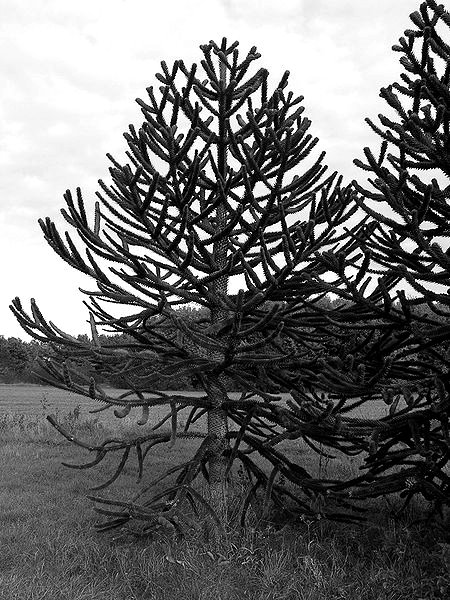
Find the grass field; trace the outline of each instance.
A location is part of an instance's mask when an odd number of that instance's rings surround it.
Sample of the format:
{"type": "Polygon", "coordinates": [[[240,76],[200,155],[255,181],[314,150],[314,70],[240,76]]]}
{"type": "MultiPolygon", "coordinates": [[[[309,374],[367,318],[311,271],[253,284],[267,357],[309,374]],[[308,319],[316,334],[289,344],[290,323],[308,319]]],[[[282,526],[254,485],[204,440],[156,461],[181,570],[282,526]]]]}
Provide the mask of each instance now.
{"type": "MultiPolygon", "coordinates": [[[[87,416],[90,410],[97,408],[102,404],[83,396],[48,386],[43,386],[32,384],[0,384],[0,414],[14,413],[34,416],[56,412],[62,415],[67,414],[76,407],[80,407],[81,415],[87,416]]],[[[388,408],[383,402],[373,401],[357,409],[355,414],[369,418],[379,418],[387,414],[388,408]]],[[[201,396],[199,392],[188,391],[182,393],[188,396],[201,396]]],[[[230,392],[228,396],[235,398],[239,397],[239,393],[230,392]]],[[[112,412],[107,410],[102,416],[106,414],[107,419],[112,412]]],[[[280,394],[286,400],[290,394],[280,394]]],[[[156,410],[155,419],[159,418],[158,407],[156,410]]],[[[112,393],[120,391],[109,388],[112,393]]],[[[126,417],[124,422],[134,417],[126,417]]],[[[116,420],[113,416],[111,422],[116,420]]]]}
{"type": "MultiPolygon", "coordinates": [[[[34,417],[54,413],[64,417],[75,408],[80,409],[80,418],[95,418],[88,412],[93,409],[100,408],[102,404],[84,396],[72,392],[50,387],[31,384],[0,384],[0,414],[21,414],[34,417]]],[[[99,419],[110,424],[117,421],[111,410],[100,413],[99,419]]],[[[138,411],[124,418],[122,422],[130,424],[136,421],[138,413],[138,411]]],[[[155,406],[153,413],[153,419],[158,420],[165,410],[155,406]]],[[[104,388],[112,394],[119,394],[121,390],[116,390],[112,388],[104,388]]],[[[188,396],[198,396],[202,394],[187,391],[182,393],[188,396]]],[[[231,394],[235,397],[239,394],[231,394]]]]}
{"type": "MultiPolygon", "coordinates": [[[[388,519],[385,500],[375,504],[369,522],[359,526],[321,521],[313,524],[292,523],[279,530],[258,523],[254,515],[246,532],[241,532],[231,524],[228,537],[219,544],[207,537],[203,528],[177,543],[161,534],[153,539],[136,539],[118,532],[97,535],[93,527],[97,518],[85,494],[106,475],[102,470],[74,471],[61,465],[61,461],[82,462],[89,454],[63,440],[42,417],[49,412],[57,412],[68,427],[74,427],[84,439],[102,438],[118,428],[136,427],[132,421],[93,420],[83,405],[79,413],[72,410],[85,399],[38,386],[18,386],[13,389],[0,386],[0,588],[0,600],[176,600],[304,599],[319,600],[410,600],[447,598],[450,591],[449,567],[450,551],[440,530],[411,524],[420,508],[412,509],[403,522],[388,519]]],[[[171,449],[156,447],[147,463],[148,478],[153,478],[186,456],[191,446],[179,442],[171,449]]],[[[136,469],[131,463],[113,486],[102,492],[103,496],[128,498],[135,493],[136,469]]],[[[352,463],[314,464],[311,453],[298,446],[291,451],[302,454],[302,460],[312,468],[332,471],[358,468],[352,463]]],[[[237,502],[240,487],[236,485],[237,502]]]]}

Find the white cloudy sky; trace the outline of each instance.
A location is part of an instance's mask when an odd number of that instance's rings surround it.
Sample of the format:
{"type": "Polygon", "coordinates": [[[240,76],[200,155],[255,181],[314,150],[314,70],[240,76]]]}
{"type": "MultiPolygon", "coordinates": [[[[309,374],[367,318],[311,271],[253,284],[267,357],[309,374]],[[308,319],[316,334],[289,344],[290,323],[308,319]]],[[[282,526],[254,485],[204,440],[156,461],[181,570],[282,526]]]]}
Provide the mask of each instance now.
{"type": "Polygon", "coordinates": [[[121,136],[131,122],[138,126],[143,119],[134,98],[146,96],[145,88],[153,83],[161,59],[170,63],[179,57],[190,63],[201,59],[199,45],[226,36],[230,41],[239,40],[243,53],[255,44],[263,56],[258,62],[278,78],[287,69],[291,70],[290,89],[305,96],[306,115],[313,120],[312,133],[320,138],[330,170],[337,170],[350,180],[360,175],[351,159],[362,156],[362,147],[379,143],[364,121],[365,116],[373,117],[386,110],[378,94],[380,88],[399,78],[398,55],[390,48],[410,25],[409,14],[419,8],[419,0],[188,0],[76,0],[0,0],[0,240],[1,274],[0,301],[0,335],[27,338],[8,309],[12,297],[19,296],[25,304],[34,296],[46,316],[70,333],[87,332],[86,313],[78,286],[93,289],[88,280],[56,256],[43,239],[37,220],[46,215],[62,224],[63,191],[81,186],[87,203],[94,202],[98,178],[108,179],[106,151],[121,160],[127,145],[121,136]]]}

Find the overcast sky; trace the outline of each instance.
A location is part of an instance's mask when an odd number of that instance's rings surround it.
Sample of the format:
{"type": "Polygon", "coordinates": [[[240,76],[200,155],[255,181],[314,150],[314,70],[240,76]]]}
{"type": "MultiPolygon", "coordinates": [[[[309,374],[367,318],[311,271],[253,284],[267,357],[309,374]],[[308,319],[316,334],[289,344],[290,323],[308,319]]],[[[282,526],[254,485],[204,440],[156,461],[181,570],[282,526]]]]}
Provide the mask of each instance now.
{"type": "Polygon", "coordinates": [[[362,157],[363,146],[378,147],[378,140],[363,120],[386,110],[383,101],[378,96],[379,88],[399,79],[399,55],[390,48],[410,25],[409,14],[420,6],[419,0],[201,0],[76,0],[0,0],[0,189],[0,254],[1,258],[0,335],[27,338],[8,309],[11,299],[18,295],[26,306],[33,296],[46,316],[71,334],[87,332],[86,313],[78,287],[95,289],[88,279],[64,263],[46,244],[36,220],[48,216],[60,224],[64,190],[81,186],[87,204],[94,202],[99,178],[109,182],[107,152],[123,161],[126,144],[122,136],[131,122],[139,127],[143,118],[134,98],[146,96],[145,88],[154,83],[160,61],[181,58],[188,64],[201,59],[199,45],[226,36],[230,41],[239,40],[242,53],[255,44],[262,55],[258,65],[266,67],[277,80],[287,68],[291,73],[289,89],[304,96],[305,114],[313,121],[311,132],[320,139],[320,148],[327,151],[326,161],[331,171],[338,170],[348,180],[360,177],[360,172],[352,163],[353,158],[362,157]]]}

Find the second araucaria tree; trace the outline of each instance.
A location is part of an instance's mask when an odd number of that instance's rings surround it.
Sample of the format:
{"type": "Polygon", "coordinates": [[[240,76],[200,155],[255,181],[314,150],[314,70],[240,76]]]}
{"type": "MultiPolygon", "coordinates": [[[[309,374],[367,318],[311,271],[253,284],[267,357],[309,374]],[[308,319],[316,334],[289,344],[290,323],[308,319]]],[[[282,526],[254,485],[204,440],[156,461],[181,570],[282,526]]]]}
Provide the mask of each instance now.
{"type": "MultiPolygon", "coordinates": [[[[364,148],[365,161],[355,160],[356,164],[370,174],[369,185],[353,184],[361,195],[356,202],[378,223],[371,237],[365,240],[365,246],[378,268],[398,279],[401,288],[409,290],[409,300],[404,292],[395,310],[390,299],[386,303],[386,311],[396,315],[398,325],[409,344],[399,351],[403,362],[418,365],[423,374],[420,395],[414,385],[414,394],[404,395],[410,410],[397,401],[398,423],[404,420],[398,435],[379,447],[373,454],[371,462],[375,469],[394,463],[402,452],[402,460],[411,473],[409,496],[420,491],[427,499],[433,499],[438,507],[450,503],[450,478],[448,472],[450,457],[450,363],[448,355],[450,306],[449,286],[450,278],[450,187],[447,182],[450,172],[450,12],[433,0],[421,3],[418,11],[411,13],[412,28],[406,30],[393,50],[401,55],[400,62],[403,68],[400,81],[381,89],[380,94],[391,109],[389,116],[379,114],[379,124],[367,119],[368,124],[382,140],[376,156],[370,148],[364,148]],[[401,440],[402,448],[395,444],[395,440],[401,440]]],[[[406,385],[415,384],[403,376],[406,385]]]]}
{"type": "MultiPolygon", "coordinates": [[[[72,338],[43,317],[34,300],[28,315],[17,298],[11,307],[25,330],[34,337],[53,344],[54,357],[41,363],[45,382],[91,397],[120,418],[140,407],[142,434],[131,439],[107,440],[99,445],[86,444],[63,429],[52,416],[48,419],[66,436],[95,454],[94,467],[108,454],[121,454],[116,473],[96,490],[104,488],[119,476],[132,451],[136,453],[140,479],[145,476],[144,462],[155,445],[183,443],[185,438],[200,438],[196,453],[167,474],[175,477],[169,486],[153,496],[146,489],[131,503],[95,498],[109,518],[100,529],[123,525],[133,518],[142,521],[146,530],[164,522],[176,527],[186,514],[179,510],[186,500],[212,507],[219,522],[225,523],[227,508],[227,483],[233,464],[240,460],[250,479],[244,510],[259,488],[266,489],[264,498],[282,505],[287,498],[302,512],[311,515],[332,514],[334,504],[345,501],[343,482],[316,479],[283,452],[279,445],[284,439],[301,438],[314,449],[321,445],[350,453],[364,450],[371,427],[344,416],[345,428],[339,413],[345,402],[314,392],[324,356],[324,335],[333,337],[337,345],[349,336],[332,322],[332,307],[321,299],[334,287],[326,282],[327,262],[317,257],[329,249],[329,258],[358,269],[361,243],[372,228],[359,223],[345,233],[343,227],[358,209],[349,188],[341,188],[341,177],[324,175],[323,156],[311,157],[318,140],[309,134],[310,122],[303,114],[302,99],[287,90],[288,72],[270,92],[267,69],[252,69],[259,55],[254,47],[241,59],[235,42],[229,46],[225,38],[219,46],[213,42],[201,47],[203,55],[200,66],[186,67],[180,59],[170,70],[163,61],[159,90],[148,87],[148,100],[138,100],[145,119],[143,125],[126,133],[129,164],[121,165],[110,155],[112,185],[101,182],[96,206],[85,206],[79,188],[75,198],[67,190],[64,217],[86,248],[82,252],[67,232],[64,239],[50,219],[40,221],[47,242],[69,265],[92,277],[97,289],[87,292],[93,341],[72,338]],[[184,373],[196,378],[203,393],[197,396],[155,390],[155,376],[169,378],[184,373]],[[77,362],[89,360],[98,373],[115,375],[127,392],[111,395],[93,377],[84,381],[77,371],[77,362]],[[203,308],[204,319],[187,323],[176,309],[193,303],[203,308]],[[124,335],[122,344],[100,342],[98,327],[124,335]],[[204,500],[192,483],[200,473],[207,477],[209,493],[204,500]],[[166,407],[166,418],[155,423],[152,408],[166,407]],[[180,411],[191,410],[184,429],[178,427],[180,411]],[[206,429],[192,430],[192,423],[205,414],[206,429]],[[266,460],[270,470],[260,468],[256,455],[266,460]],[[283,475],[291,487],[282,486],[276,476],[283,475]],[[236,397],[229,396],[227,388],[242,390],[236,397]],[[292,393],[287,406],[280,392],[292,393]],[[303,411],[308,396],[314,408],[303,411]],[[328,497],[330,508],[319,499],[328,497]]],[[[384,362],[368,373],[346,396],[372,393],[386,368],[384,362]]],[[[382,296],[375,291],[370,297],[376,304],[382,296]]]]}

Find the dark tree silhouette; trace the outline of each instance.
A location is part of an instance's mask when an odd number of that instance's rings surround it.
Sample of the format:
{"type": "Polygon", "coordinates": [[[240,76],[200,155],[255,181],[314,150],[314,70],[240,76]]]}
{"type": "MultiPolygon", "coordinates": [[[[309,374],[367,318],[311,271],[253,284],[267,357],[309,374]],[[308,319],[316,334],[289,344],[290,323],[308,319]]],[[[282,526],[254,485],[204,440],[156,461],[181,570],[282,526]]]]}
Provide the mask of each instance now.
{"type": "MultiPolygon", "coordinates": [[[[399,279],[401,289],[410,291],[408,300],[404,291],[398,293],[400,304],[396,313],[399,329],[403,329],[404,347],[398,350],[397,360],[417,365],[422,373],[419,398],[409,393],[406,400],[415,410],[402,409],[409,417],[401,435],[402,449],[394,444],[395,437],[376,451],[371,460],[375,468],[395,462],[395,455],[408,456],[407,463],[413,467],[409,483],[408,499],[417,491],[441,503],[450,501],[450,479],[445,468],[450,458],[450,441],[448,425],[450,410],[450,389],[448,344],[450,339],[450,253],[448,239],[450,235],[450,187],[447,180],[450,175],[450,56],[449,36],[450,14],[433,0],[428,0],[420,5],[420,10],[409,15],[415,28],[406,30],[393,50],[402,54],[400,62],[404,68],[400,82],[381,89],[380,95],[388,104],[394,116],[379,115],[380,125],[367,118],[367,123],[382,139],[378,157],[368,148],[364,149],[366,163],[355,159],[355,164],[371,174],[370,189],[353,182],[361,196],[357,201],[361,208],[378,223],[373,235],[364,241],[364,247],[370,251],[372,260],[388,275],[399,279]]],[[[386,296],[386,311],[393,311],[392,298],[386,296]]],[[[408,377],[404,376],[404,384],[408,384],[408,377]]]]}
{"type": "Polygon", "coordinates": [[[130,503],[95,497],[99,512],[110,517],[99,529],[123,525],[132,519],[142,520],[146,531],[162,523],[177,527],[186,516],[184,500],[211,508],[220,523],[226,520],[228,479],[235,461],[241,461],[251,482],[243,507],[243,515],[260,487],[264,489],[264,511],[271,497],[276,504],[312,516],[342,517],[338,504],[347,510],[350,494],[360,498],[405,488],[405,476],[378,477],[372,472],[346,481],[317,479],[281,449],[281,441],[301,439],[317,451],[323,446],[351,455],[367,451],[396,422],[392,414],[383,420],[352,417],[351,409],[386,392],[386,378],[415,372],[403,364],[390,362],[388,350],[375,359],[362,350],[376,333],[378,347],[392,339],[393,311],[382,311],[385,297],[398,281],[398,275],[382,276],[372,291],[367,292],[368,260],[361,248],[377,224],[367,216],[358,221],[354,191],[335,173],[325,178],[323,154],[312,160],[311,153],[318,141],[308,133],[311,122],[303,116],[302,98],[286,91],[288,72],[269,95],[266,69],[248,74],[259,55],[254,48],[240,61],[236,42],[228,46],[225,38],[219,46],[212,42],[202,47],[201,69],[176,60],[171,70],[162,62],[159,93],[148,87],[148,101],[137,100],[146,119],[138,131],[131,125],[127,134],[129,164],[121,165],[110,155],[112,186],[99,181],[101,190],[91,219],[78,188],[75,200],[68,190],[65,195],[67,209],[61,212],[86,247],[84,256],[67,232],[64,241],[50,218],[40,222],[47,242],[68,264],[93,278],[98,289],[87,292],[93,341],[70,337],[45,318],[32,300],[30,316],[16,297],[11,308],[24,329],[33,337],[52,344],[56,357],[41,362],[45,382],[94,398],[121,418],[138,406],[143,410],[138,424],[149,429],[133,439],[107,440],[99,445],[86,444],[61,428],[52,416],[48,420],[68,438],[97,455],[86,467],[98,465],[106,455],[117,452],[122,455],[116,471],[97,491],[116,481],[134,448],[141,480],[146,456],[155,445],[182,443],[185,438],[201,439],[194,456],[167,472],[176,479],[162,492],[150,497],[149,485],[130,503]],[[127,392],[111,395],[93,377],[81,384],[74,380],[77,362],[89,360],[98,374],[120,378],[127,392]],[[197,396],[155,390],[154,379],[183,374],[194,378],[203,392],[197,396]],[[97,326],[125,335],[123,343],[108,344],[99,336],[97,326]],[[188,319],[175,310],[195,303],[204,309],[200,319],[188,319]],[[192,483],[201,472],[210,484],[207,504],[192,483]],[[154,424],[148,422],[154,406],[168,407],[164,419],[154,424]],[[327,360],[327,344],[332,338],[340,356],[327,360]],[[180,411],[191,408],[183,431],[177,425],[180,411]],[[206,434],[191,428],[205,414],[207,422],[206,434]],[[332,291],[344,301],[337,308],[324,297],[332,291]],[[227,395],[228,383],[245,390],[236,397],[227,395]],[[254,458],[259,454],[271,466],[267,473],[254,458]],[[292,487],[282,486],[276,476],[284,476],[292,487]],[[339,276],[332,283],[327,275],[335,270],[339,276]],[[350,280],[346,275],[348,268],[357,274],[350,280]],[[290,392],[287,403],[281,392],[290,392]]]}

